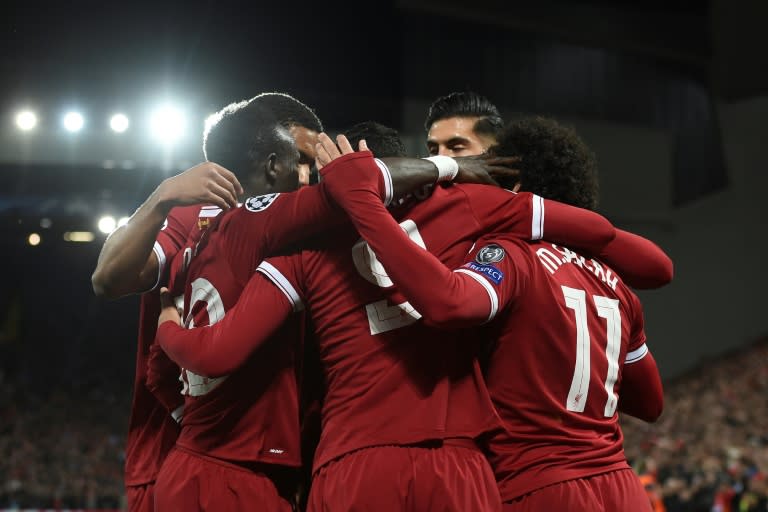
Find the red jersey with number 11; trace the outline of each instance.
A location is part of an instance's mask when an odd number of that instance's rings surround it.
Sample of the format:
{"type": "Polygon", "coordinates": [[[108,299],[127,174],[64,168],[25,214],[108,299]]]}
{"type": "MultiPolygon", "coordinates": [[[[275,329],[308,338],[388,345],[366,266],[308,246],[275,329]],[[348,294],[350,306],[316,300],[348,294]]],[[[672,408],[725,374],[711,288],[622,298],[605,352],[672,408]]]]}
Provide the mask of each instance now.
{"type": "Polygon", "coordinates": [[[479,274],[502,311],[489,326],[491,338],[498,341],[491,356],[486,381],[495,405],[504,423],[504,430],[492,438],[490,459],[499,484],[503,501],[508,501],[553,483],[590,476],[616,469],[629,469],[624,452],[617,411],[623,365],[639,361],[648,353],[641,305],[638,299],[612,270],[599,261],[583,257],[567,248],[543,241],[529,243],[503,236],[490,235],[480,241],[461,271],[479,274]]]}

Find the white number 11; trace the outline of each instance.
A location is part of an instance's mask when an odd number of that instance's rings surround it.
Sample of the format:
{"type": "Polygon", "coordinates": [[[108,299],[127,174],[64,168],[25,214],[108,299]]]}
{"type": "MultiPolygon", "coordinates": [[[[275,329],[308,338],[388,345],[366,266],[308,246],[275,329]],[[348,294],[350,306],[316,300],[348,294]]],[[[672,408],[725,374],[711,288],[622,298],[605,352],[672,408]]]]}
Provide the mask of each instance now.
{"type": "MultiPolygon", "coordinates": [[[[590,334],[587,326],[586,295],[584,290],[561,286],[564,294],[566,307],[575,311],[576,319],[576,361],[572,380],[567,400],[567,410],[584,413],[589,387],[591,359],[590,348],[590,334]]],[[[621,317],[619,307],[619,300],[595,295],[593,299],[599,317],[606,319],[607,342],[605,351],[608,364],[608,370],[604,385],[608,397],[604,410],[604,417],[613,417],[619,399],[613,390],[618,377],[619,366],[618,362],[621,345],[621,317]]]]}

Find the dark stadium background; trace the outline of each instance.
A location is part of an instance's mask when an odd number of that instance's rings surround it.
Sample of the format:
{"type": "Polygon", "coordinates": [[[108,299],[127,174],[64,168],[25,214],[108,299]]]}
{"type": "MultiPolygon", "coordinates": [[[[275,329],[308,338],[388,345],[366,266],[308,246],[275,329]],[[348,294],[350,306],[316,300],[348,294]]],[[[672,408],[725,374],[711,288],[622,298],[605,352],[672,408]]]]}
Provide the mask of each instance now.
{"type": "MultiPolygon", "coordinates": [[[[77,482],[84,465],[101,480],[76,484],[94,489],[92,504],[112,505],[100,489],[119,489],[119,459],[133,378],[138,300],[134,296],[112,302],[96,300],[89,282],[104,235],[95,228],[101,215],[128,216],[161,180],[202,160],[200,145],[203,118],[228,103],[268,91],[287,91],[313,107],[331,133],[368,118],[399,129],[413,155],[425,155],[423,121],[430,101],[453,90],[471,89],[490,97],[508,119],[521,114],[547,114],[573,125],[597,153],[601,183],[601,211],[617,225],[651,238],[674,258],[676,275],[672,284],[660,291],[642,292],[649,343],[669,387],[698,374],[697,397],[724,386],[714,376],[728,380],[748,371],[737,365],[721,370],[730,357],[765,361],[759,345],[768,332],[766,166],[768,134],[768,71],[764,33],[768,3],[759,0],[661,1],[520,1],[250,2],[14,2],[4,4],[0,35],[0,245],[4,274],[0,291],[0,488],[0,509],[15,492],[19,459],[77,482]],[[152,141],[145,126],[148,109],[167,100],[186,112],[187,134],[170,148],[152,141]],[[75,134],[63,132],[59,117],[70,107],[84,113],[85,129],[75,134]],[[13,118],[21,107],[36,111],[39,125],[31,132],[19,132],[13,118]],[[111,133],[106,119],[118,108],[132,120],[127,133],[111,133]],[[64,231],[94,231],[91,243],[64,242],[64,231]],[[64,452],[70,442],[89,454],[84,460],[64,452]],[[28,245],[31,232],[40,235],[40,245],[28,245]]],[[[765,365],[758,372],[756,437],[768,438],[765,365]]],[[[729,422],[727,414],[701,421],[729,422]]]]}

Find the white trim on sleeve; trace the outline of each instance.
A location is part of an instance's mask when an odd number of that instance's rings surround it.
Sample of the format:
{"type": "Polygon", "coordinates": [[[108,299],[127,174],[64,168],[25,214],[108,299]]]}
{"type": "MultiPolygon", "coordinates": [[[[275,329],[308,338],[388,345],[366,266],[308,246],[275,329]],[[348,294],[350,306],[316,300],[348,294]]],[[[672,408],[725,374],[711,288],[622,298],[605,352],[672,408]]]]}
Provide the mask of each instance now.
{"type": "Polygon", "coordinates": [[[630,364],[635,363],[639,361],[645,357],[649,352],[648,346],[644,343],[641,347],[630,352],[628,352],[625,358],[625,364],[630,364]]]}
{"type": "Polygon", "coordinates": [[[543,230],[544,228],[544,217],[545,211],[543,198],[534,194],[532,198],[532,217],[531,240],[541,240],[544,236],[543,230]]]}
{"type": "Polygon", "coordinates": [[[181,423],[183,416],[184,410],[184,406],[182,403],[182,405],[173,410],[171,413],[172,418],[178,423],[181,423]]]}
{"type": "Polygon", "coordinates": [[[379,168],[384,178],[385,192],[384,205],[389,206],[393,199],[393,185],[391,173],[385,163],[381,160],[377,158],[373,158],[379,168]]]}
{"type": "Polygon", "coordinates": [[[166,256],[162,247],[159,242],[155,241],[153,247],[153,251],[157,257],[158,263],[158,272],[156,280],[154,284],[149,290],[155,290],[160,283],[161,276],[163,275],[166,262],[166,256]]]}
{"type": "Polygon", "coordinates": [[[491,305],[491,310],[488,318],[486,322],[490,321],[494,318],[498,311],[498,306],[499,302],[497,294],[495,290],[487,280],[479,274],[467,269],[462,268],[454,270],[454,272],[466,274],[478,282],[486,291],[488,293],[491,305]]]}
{"type": "Polygon", "coordinates": [[[255,271],[263,273],[265,275],[284,293],[291,304],[294,312],[298,312],[304,310],[304,305],[299,295],[288,279],[275,267],[266,261],[262,261],[255,271]]]}

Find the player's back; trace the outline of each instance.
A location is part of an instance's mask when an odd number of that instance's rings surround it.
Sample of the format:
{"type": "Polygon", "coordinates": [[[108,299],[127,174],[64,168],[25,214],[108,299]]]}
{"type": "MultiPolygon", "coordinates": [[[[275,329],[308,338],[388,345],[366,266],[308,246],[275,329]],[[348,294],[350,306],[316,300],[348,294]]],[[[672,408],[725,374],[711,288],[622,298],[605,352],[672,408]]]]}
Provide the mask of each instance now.
{"type": "MultiPolygon", "coordinates": [[[[125,452],[125,482],[127,486],[140,485],[154,481],[167,454],[173,446],[179,433],[179,426],[166,409],[154,396],[147,387],[146,382],[147,355],[155,336],[160,308],[159,294],[155,291],[149,291],[141,295],[135,377],[125,452]]],[[[158,236],[154,249],[157,256],[161,276],[167,274],[166,259],[169,255],[172,259],[183,244],[188,234],[193,232],[205,207],[190,206],[174,208],[158,236]]]]}
{"type": "MultiPolygon", "coordinates": [[[[297,383],[294,365],[301,323],[291,322],[282,328],[243,365],[230,375],[207,378],[182,368],[182,378],[184,382],[185,406],[181,432],[176,445],[188,450],[228,461],[243,463],[261,462],[291,466],[300,466],[297,383]]],[[[235,305],[242,291],[268,247],[261,229],[267,229],[275,211],[251,210],[241,207],[217,217],[200,241],[190,240],[182,257],[187,267],[177,275],[184,277],[184,324],[189,328],[215,324],[235,305]],[[250,243],[242,243],[246,231],[250,229],[250,243]]],[[[270,314],[267,310],[252,314],[270,314]]]]}
{"type": "Polygon", "coordinates": [[[638,299],[607,266],[594,260],[586,259],[567,249],[547,242],[532,242],[524,245],[523,251],[530,264],[530,280],[525,291],[505,313],[488,326],[491,337],[497,341],[486,372],[487,384],[506,429],[491,441],[491,459],[504,502],[553,483],[628,467],[623,450],[621,433],[616,412],[622,367],[625,361],[642,355],[645,345],[641,307],[638,299]]]}
{"type": "MultiPolygon", "coordinates": [[[[462,333],[430,329],[417,320],[421,317],[395,289],[372,251],[351,229],[318,242],[316,248],[302,252],[298,270],[288,270],[288,281],[300,283],[298,292],[311,313],[326,379],[326,393],[322,410],[323,427],[314,463],[315,469],[337,457],[363,447],[392,444],[411,444],[429,440],[459,437],[475,438],[498,427],[498,418],[492,406],[476,358],[479,347],[470,340],[461,339],[462,333]]],[[[477,219],[477,210],[471,206],[473,194],[482,194],[487,207],[509,201],[511,193],[490,187],[464,185],[437,188],[430,198],[408,209],[392,211],[411,239],[434,254],[448,265],[458,266],[483,230],[486,219],[477,219]]],[[[286,275],[285,269],[277,262],[277,271],[286,275]]]]}

